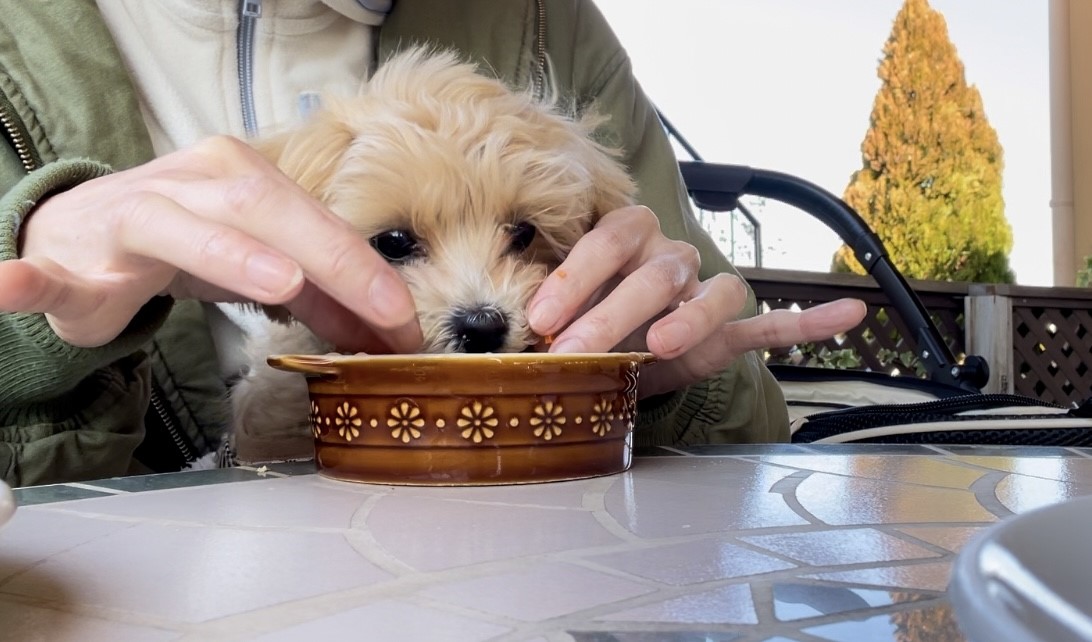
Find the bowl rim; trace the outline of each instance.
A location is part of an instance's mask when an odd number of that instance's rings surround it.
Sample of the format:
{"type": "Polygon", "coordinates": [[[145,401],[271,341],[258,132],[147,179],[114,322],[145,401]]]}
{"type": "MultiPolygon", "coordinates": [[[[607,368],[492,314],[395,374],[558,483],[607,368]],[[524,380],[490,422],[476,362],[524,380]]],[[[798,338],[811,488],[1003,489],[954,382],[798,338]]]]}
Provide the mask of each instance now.
{"type": "Polygon", "coordinates": [[[530,352],[506,353],[421,353],[375,354],[358,353],[354,354],[331,353],[327,354],[272,354],[269,359],[298,359],[336,363],[400,361],[408,360],[426,362],[488,360],[514,363],[564,361],[635,360],[646,364],[657,359],[651,352],[630,351],[632,352],[594,352],[572,353],[530,352]]]}
{"type": "Polygon", "coordinates": [[[465,353],[347,354],[334,353],[322,354],[278,354],[267,356],[267,363],[272,367],[283,370],[321,376],[339,375],[345,368],[372,366],[378,367],[399,365],[415,367],[465,363],[494,363],[499,366],[521,366],[537,364],[554,365],[596,363],[633,363],[645,365],[655,362],[657,358],[651,352],[628,352],[566,353],[531,352],[511,353],[465,353]]]}

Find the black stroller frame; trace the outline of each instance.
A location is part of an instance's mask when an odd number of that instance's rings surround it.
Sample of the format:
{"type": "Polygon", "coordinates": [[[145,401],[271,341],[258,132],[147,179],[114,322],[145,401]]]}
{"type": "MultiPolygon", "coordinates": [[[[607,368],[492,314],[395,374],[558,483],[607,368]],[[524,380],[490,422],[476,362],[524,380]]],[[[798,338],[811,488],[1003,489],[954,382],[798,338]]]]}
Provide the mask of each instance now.
{"type": "Polygon", "coordinates": [[[783,173],[740,165],[720,164],[701,161],[679,161],[680,170],[691,198],[700,209],[716,212],[730,211],[738,208],[740,196],[749,195],[772,199],[795,207],[813,216],[831,228],[852,250],[857,259],[882,289],[896,311],[914,332],[913,343],[917,354],[930,380],[974,393],[981,391],[990,378],[988,364],[981,356],[967,354],[962,364],[957,362],[921,301],[904,277],[893,264],[881,241],[862,218],[842,200],[820,187],[801,178],[783,173]]]}

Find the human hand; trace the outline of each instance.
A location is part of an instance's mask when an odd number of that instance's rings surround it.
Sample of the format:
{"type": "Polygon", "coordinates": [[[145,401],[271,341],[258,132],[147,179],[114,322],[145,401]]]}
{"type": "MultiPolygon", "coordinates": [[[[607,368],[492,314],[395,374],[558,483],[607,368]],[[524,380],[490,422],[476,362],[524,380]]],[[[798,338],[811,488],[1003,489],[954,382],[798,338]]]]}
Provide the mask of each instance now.
{"type": "Polygon", "coordinates": [[[637,206],[617,210],[602,217],[594,229],[578,241],[562,264],[544,280],[529,306],[528,316],[533,330],[544,336],[560,331],[551,346],[551,352],[600,352],[619,348],[651,351],[659,360],[642,370],[638,396],[645,397],[679,389],[713,375],[750,350],[786,346],[829,338],[860,323],[866,311],[863,301],[842,299],[799,312],[780,310],[736,321],[748,298],[744,282],[734,275],[720,274],[699,282],[700,257],[694,246],[664,237],[657,218],[648,208],[637,206]],[[596,293],[610,289],[601,299],[596,293]]]}
{"type": "Polygon", "coordinates": [[[245,143],[231,137],[215,137],[135,168],[92,180],[43,200],[23,224],[19,259],[0,262],[0,312],[44,312],[55,333],[70,344],[87,347],[101,345],[118,336],[147,301],[160,294],[211,301],[246,301],[283,306],[319,336],[345,350],[413,350],[419,347],[421,335],[410,294],[399,276],[361,236],[245,143]]]}

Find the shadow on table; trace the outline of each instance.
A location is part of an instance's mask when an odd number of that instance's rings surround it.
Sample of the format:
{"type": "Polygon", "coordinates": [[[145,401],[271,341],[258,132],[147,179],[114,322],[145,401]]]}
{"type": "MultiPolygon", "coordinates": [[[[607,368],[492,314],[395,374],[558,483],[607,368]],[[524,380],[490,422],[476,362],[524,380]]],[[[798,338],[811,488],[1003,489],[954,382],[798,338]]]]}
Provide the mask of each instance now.
{"type": "Polygon", "coordinates": [[[67,584],[57,573],[45,570],[40,566],[26,566],[5,558],[0,549],[0,633],[0,638],[15,640],[70,640],[79,639],[81,635],[81,616],[59,617],[59,611],[64,610],[64,605],[74,602],[67,584]]]}

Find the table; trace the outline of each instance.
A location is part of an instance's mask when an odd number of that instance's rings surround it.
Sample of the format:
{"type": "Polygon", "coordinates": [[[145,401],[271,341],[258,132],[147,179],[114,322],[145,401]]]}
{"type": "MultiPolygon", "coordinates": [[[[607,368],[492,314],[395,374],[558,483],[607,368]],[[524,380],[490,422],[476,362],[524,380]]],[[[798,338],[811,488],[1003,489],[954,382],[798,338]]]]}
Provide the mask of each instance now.
{"type": "Polygon", "coordinates": [[[191,472],[18,489],[19,510],[0,534],[0,638],[95,641],[152,640],[574,640],[578,642],[962,640],[945,595],[952,559],[969,538],[1006,516],[1092,492],[1092,451],[1066,448],[770,445],[641,450],[630,473],[604,478],[520,487],[428,488],[378,486],[337,482],[314,475],[310,463],[191,472]]]}

